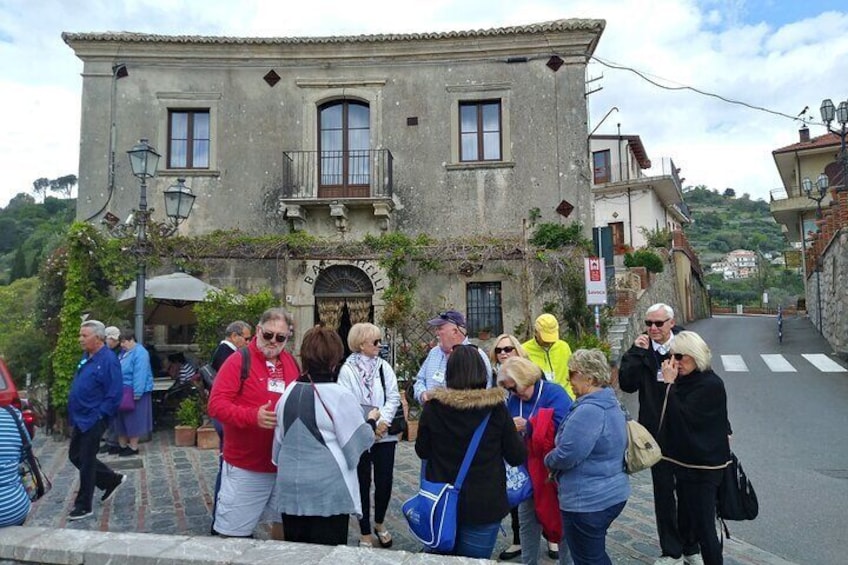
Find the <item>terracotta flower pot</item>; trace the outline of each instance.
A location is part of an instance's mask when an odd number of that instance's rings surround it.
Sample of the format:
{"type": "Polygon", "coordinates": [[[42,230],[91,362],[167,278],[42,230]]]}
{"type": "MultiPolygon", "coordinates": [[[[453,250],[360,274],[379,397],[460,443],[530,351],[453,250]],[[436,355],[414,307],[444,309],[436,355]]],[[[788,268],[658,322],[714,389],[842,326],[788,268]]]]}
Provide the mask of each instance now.
{"type": "Polygon", "coordinates": [[[191,426],[176,425],[174,429],[175,433],[175,446],[180,447],[191,447],[195,445],[197,429],[191,426]]]}
{"type": "Polygon", "coordinates": [[[414,442],[417,438],[418,429],[419,421],[417,420],[409,420],[408,422],[407,437],[407,441],[414,442]]]}
{"type": "Polygon", "coordinates": [[[203,426],[197,429],[197,447],[200,449],[218,449],[220,439],[218,434],[214,427],[210,426],[203,426]]]}

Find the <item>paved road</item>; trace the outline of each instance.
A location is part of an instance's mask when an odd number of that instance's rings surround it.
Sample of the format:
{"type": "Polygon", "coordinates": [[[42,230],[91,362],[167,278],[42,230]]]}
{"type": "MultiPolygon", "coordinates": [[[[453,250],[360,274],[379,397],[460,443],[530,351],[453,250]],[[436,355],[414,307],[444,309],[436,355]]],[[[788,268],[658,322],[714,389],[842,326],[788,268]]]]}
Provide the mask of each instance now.
{"type": "Polygon", "coordinates": [[[807,318],[786,319],[784,343],[777,342],[775,317],[728,317],[700,321],[686,327],[702,334],[712,348],[714,367],[726,383],[730,416],[734,432],[732,446],[756,487],[760,502],[760,515],[756,521],[737,523],[734,529],[743,539],[798,563],[837,564],[848,562],[844,554],[848,541],[848,528],[845,523],[848,494],[848,375],[845,362],[836,357],[807,318]]]}

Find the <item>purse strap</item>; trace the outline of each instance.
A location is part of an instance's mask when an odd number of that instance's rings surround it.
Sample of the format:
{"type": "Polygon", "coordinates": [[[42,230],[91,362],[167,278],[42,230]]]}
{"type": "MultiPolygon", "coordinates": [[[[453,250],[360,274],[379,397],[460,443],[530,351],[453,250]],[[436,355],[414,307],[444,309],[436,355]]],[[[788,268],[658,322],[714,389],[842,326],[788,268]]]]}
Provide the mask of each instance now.
{"type": "Polygon", "coordinates": [[[489,412],[477,428],[472,438],[455,481],[454,486],[457,491],[460,491],[465,478],[481,441],[483,435],[491,416],[491,412],[489,412]]]}
{"type": "Polygon", "coordinates": [[[8,412],[11,417],[15,422],[18,429],[22,444],[22,449],[25,455],[27,455],[31,452],[32,446],[31,442],[28,437],[23,428],[22,422],[19,420],[14,411],[10,406],[2,406],[8,412]]]}
{"type": "Polygon", "coordinates": [[[321,396],[311,376],[307,372],[306,376],[308,377],[311,387],[317,397],[325,411],[328,415],[334,426],[335,424],[334,419],[332,413],[328,409],[321,396]]]}

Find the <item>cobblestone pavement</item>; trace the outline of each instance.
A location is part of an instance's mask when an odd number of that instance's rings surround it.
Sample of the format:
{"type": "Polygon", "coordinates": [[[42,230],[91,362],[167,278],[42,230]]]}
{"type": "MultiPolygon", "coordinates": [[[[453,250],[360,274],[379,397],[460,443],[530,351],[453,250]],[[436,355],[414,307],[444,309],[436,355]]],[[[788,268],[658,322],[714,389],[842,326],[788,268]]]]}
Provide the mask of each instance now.
{"type": "MultiPolygon", "coordinates": [[[[116,471],[127,474],[128,480],[110,501],[101,505],[98,490],[95,494],[94,517],[74,522],[67,521],[67,514],[72,508],[78,482],[77,472],[67,459],[69,441],[57,441],[42,434],[35,439],[36,450],[44,468],[53,480],[53,490],[34,506],[26,523],[31,526],[123,532],[140,532],[208,536],[211,522],[212,495],[217,471],[217,451],[173,446],[173,430],[162,430],[154,433],[151,441],[141,445],[139,457],[99,456],[116,471]]],[[[650,474],[645,471],[630,478],[633,492],[622,514],[613,524],[608,536],[608,550],[615,564],[650,564],[659,556],[654,524],[650,474]]],[[[401,503],[417,490],[420,463],[410,442],[401,442],[397,451],[394,488],[386,523],[395,540],[393,548],[416,552],[419,548],[408,532],[400,510],[401,503]]],[[[735,538],[725,541],[725,564],[774,565],[789,562],[735,538]]],[[[359,540],[357,522],[351,519],[349,545],[357,545],[359,540]]],[[[494,553],[495,557],[508,543],[507,535],[501,535],[494,553]]],[[[508,516],[502,528],[512,536],[508,516]]],[[[545,556],[541,563],[554,563],[545,556]]],[[[267,537],[262,531],[257,537],[267,537]]]]}

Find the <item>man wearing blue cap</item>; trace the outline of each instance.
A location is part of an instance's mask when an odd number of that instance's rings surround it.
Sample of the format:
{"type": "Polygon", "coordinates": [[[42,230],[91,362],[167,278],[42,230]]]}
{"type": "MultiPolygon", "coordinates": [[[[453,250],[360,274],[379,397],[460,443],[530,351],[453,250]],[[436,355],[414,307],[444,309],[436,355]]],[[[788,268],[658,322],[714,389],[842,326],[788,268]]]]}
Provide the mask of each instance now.
{"type": "MultiPolygon", "coordinates": [[[[453,348],[459,345],[470,345],[467,335],[467,327],[464,315],[456,310],[448,310],[439,314],[436,318],[429,320],[428,324],[434,327],[438,342],[436,346],[431,349],[417,375],[414,387],[414,394],[417,401],[422,404],[429,400],[429,390],[445,387],[445,376],[447,360],[453,348]]],[[[492,368],[486,353],[480,350],[480,355],[484,362],[487,372],[487,388],[491,385],[492,368]]]]}

